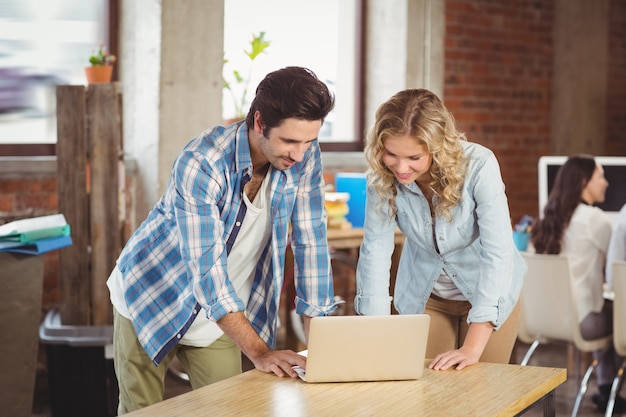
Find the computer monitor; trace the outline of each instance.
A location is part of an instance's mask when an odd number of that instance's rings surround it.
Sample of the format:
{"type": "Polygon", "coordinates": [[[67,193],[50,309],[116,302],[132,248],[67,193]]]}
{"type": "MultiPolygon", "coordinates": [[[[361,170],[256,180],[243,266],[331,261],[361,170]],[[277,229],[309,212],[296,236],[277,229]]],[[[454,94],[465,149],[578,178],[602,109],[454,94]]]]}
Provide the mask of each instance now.
{"type": "MultiPolygon", "coordinates": [[[[609,183],[604,202],[596,205],[604,210],[614,220],[622,206],[626,203],[626,157],[600,156],[594,156],[595,160],[603,166],[605,176],[609,183]]],[[[543,218],[543,209],[546,204],[559,168],[564,164],[568,157],[566,156],[544,156],[539,158],[538,165],[538,172],[539,216],[543,218]]]]}

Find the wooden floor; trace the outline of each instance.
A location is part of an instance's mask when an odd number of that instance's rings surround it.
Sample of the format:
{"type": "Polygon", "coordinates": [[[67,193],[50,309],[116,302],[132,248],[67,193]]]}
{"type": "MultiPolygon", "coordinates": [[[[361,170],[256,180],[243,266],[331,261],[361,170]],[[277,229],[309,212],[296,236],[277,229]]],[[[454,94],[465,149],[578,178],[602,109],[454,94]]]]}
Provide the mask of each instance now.
{"type": "MultiPolygon", "coordinates": [[[[570,348],[564,345],[545,345],[538,348],[528,365],[540,366],[563,367],[568,369],[568,379],[556,392],[556,416],[569,416],[574,403],[579,383],[576,379],[576,370],[573,364],[573,354],[570,348]]],[[[49,395],[46,370],[40,366],[37,377],[32,417],[51,417],[49,405],[49,395]]],[[[166,382],[166,394],[167,398],[189,391],[190,387],[188,383],[168,374],[166,382]]],[[[603,414],[596,411],[591,401],[591,395],[596,389],[595,380],[592,378],[585,398],[579,414],[582,417],[597,417],[603,414]]],[[[518,341],[512,357],[512,362],[519,363],[527,350],[528,345],[518,341]]],[[[542,416],[541,410],[533,409],[526,413],[525,417],[542,416]]],[[[281,343],[285,343],[283,334],[281,343]]]]}

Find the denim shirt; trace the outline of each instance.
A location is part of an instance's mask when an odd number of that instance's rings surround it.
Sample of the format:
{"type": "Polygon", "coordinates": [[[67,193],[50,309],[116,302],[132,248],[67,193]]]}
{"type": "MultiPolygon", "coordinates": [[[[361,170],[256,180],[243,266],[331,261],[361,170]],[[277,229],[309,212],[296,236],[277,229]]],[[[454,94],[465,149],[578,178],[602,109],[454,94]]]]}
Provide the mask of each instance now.
{"type": "Polygon", "coordinates": [[[416,183],[402,185],[397,183],[396,218],[389,218],[387,202],[379,206],[380,198],[369,185],[367,191],[364,236],[357,269],[357,293],[354,306],[359,315],[390,314],[390,298],[389,293],[391,258],[394,248],[394,230],[398,227],[406,237],[399,263],[394,292],[395,296],[394,305],[400,314],[422,313],[440,274],[444,271],[471,304],[467,322],[492,322],[497,330],[507,318],[517,303],[526,269],[526,265],[513,243],[511,222],[505,190],[497,160],[490,150],[478,144],[463,142],[468,165],[460,203],[451,210],[452,221],[437,215],[433,229],[429,205],[416,183]]]}

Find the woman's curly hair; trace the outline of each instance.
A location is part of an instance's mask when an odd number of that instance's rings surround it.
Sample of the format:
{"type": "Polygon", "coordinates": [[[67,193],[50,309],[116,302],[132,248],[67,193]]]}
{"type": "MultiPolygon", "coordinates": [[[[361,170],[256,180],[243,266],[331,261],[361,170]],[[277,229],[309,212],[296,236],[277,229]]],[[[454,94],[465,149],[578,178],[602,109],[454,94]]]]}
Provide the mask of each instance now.
{"type": "Polygon", "coordinates": [[[467,161],[461,141],[466,141],[465,135],[456,128],[452,114],[447,110],[440,99],[433,93],[424,89],[408,89],[397,93],[379,107],[376,112],[376,122],[368,133],[365,156],[369,164],[368,180],[382,201],[388,201],[391,216],[395,217],[397,210],[395,203],[398,184],[393,173],[383,162],[385,139],[391,136],[411,136],[419,143],[425,146],[432,157],[430,172],[432,179],[429,186],[435,197],[435,214],[444,216],[449,222],[452,218],[451,209],[457,205],[461,199],[467,165],[467,161]]]}

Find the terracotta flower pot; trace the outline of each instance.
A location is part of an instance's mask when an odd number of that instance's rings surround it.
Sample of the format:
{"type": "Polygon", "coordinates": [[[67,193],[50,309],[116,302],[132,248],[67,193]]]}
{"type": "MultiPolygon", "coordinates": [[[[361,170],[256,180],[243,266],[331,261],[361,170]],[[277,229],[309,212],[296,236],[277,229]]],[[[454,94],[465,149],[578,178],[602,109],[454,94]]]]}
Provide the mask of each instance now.
{"type": "Polygon", "coordinates": [[[88,84],[101,83],[107,83],[111,82],[113,66],[109,65],[96,65],[92,66],[85,67],[85,72],[88,84]]]}

